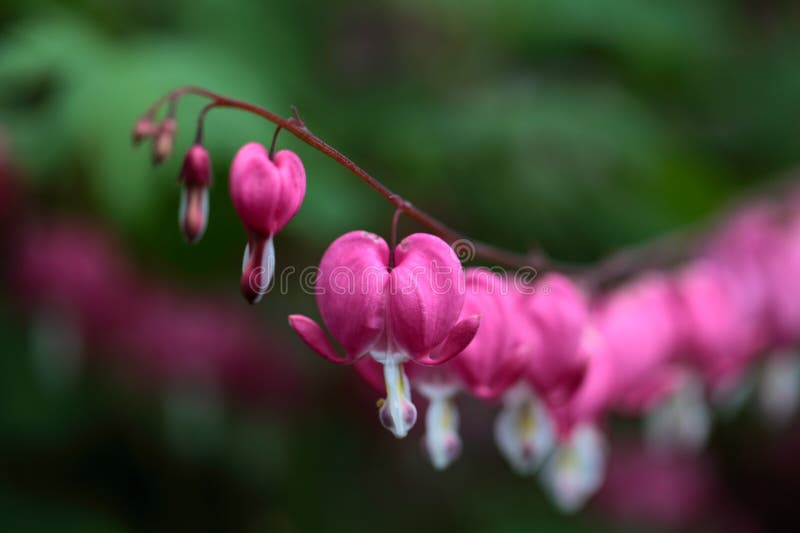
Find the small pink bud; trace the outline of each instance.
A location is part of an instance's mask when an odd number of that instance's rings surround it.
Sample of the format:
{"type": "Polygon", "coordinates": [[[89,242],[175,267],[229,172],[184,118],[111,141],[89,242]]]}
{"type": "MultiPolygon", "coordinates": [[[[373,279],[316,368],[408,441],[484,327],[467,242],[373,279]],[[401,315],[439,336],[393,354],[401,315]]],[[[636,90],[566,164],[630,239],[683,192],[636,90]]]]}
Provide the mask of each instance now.
{"type": "Polygon", "coordinates": [[[154,138],[153,151],[153,160],[154,164],[159,164],[168,158],[172,151],[175,135],[177,128],[177,123],[175,119],[171,117],[166,117],[159,126],[154,138]]]}
{"type": "Polygon", "coordinates": [[[292,151],[282,150],[271,159],[266,149],[258,143],[248,143],[239,150],[233,160],[230,171],[229,190],[234,207],[248,234],[248,243],[243,264],[241,286],[243,294],[250,303],[255,303],[262,297],[273,275],[275,265],[273,238],[293,217],[301,206],[306,191],[306,180],[305,171],[299,158],[292,151]]]}
{"type": "Polygon", "coordinates": [[[201,144],[195,144],[190,148],[185,157],[179,180],[182,186],[181,202],[179,212],[179,222],[183,235],[189,243],[197,242],[201,237],[207,225],[209,208],[208,191],[212,178],[210,157],[206,149],[201,144]]]}
{"type": "Polygon", "coordinates": [[[155,136],[158,130],[157,126],[149,116],[145,116],[138,119],[133,128],[132,137],[134,145],[138,145],[146,138],[150,138],[155,136]]]}
{"type": "Polygon", "coordinates": [[[184,160],[179,180],[187,185],[194,185],[207,187],[211,185],[212,178],[210,157],[208,151],[200,144],[194,144],[187,152],[184,160]]]}

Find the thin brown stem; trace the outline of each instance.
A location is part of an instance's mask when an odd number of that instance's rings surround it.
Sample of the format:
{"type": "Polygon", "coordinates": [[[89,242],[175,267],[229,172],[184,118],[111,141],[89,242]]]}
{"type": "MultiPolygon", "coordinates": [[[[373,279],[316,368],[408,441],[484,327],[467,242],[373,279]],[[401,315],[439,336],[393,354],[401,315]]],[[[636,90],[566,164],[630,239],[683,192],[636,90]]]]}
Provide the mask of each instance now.
{"type": "Polygon", "coordinates": [[[218,106],[216,102],[212,102],[205,105],[198,115],[197,123],[197,127],[195,139],[195,144],[202,144],[202,141],[204,129],[204,125],[206,116],[210,110],[218,106]]]}
{"type": "Polygon", "coordinates": [[[404,213],[400,208],[397,208],[394,213],[392,220],[390,236],[391,240],[390,255],[390,267],[394,268],[394,251],[397,245],[398,237],[398,227],[400,216],[404,213]]]}
{"type": "MultiPolygon", "coordinates": [[[[163,104],[176,102],[183,96],[189,94],[197,95],[210,99],[215,107],[223,107],[237,109],[256,115],[271,122],[332,159],[355,175],[407,216],[447,241],[454,241],[467,238],[415,206],[392,191],[343,154],[312,133],[300,118],[296,108],[292,108],[294,117],[286,119],[262,107],[240,100],[228,97],[200,87],[186,86],[174,90],[162,97],[148,109],[146,116],[153,117],[163,104]]],[[[513,267],[534,267],[540,269],[550,269],[550,262],[535,258],[500,249],[488,244],[470,239],[474,246],[476,255],[488,261],[513,267]]]]}
{"type": "Polygon", "coordinates": [[[282,129],[281,125],[277,125],[274,133],[271,144],[269,152],[269,156],[270,160],[274,159],[277,141],[279,134],[282,129]]]}

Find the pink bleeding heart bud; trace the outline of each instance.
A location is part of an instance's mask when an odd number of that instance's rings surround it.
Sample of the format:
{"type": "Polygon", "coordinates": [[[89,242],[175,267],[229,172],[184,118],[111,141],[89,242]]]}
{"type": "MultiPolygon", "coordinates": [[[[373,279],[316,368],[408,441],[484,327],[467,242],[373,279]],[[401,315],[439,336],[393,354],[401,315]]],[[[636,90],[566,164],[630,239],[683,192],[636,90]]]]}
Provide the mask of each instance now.
{"type": "Polygon", "coordinates": [[[614,290],[598,301],[591,308],[586,329],[581,342],[581,349],[587,354],[588,362],[582,381],[567,403],[554,409],[554,416],[560,439],[566,438],[577,424],[598,422],[607,411],[614,408],[630,413],[647,409],[670,392],[674,384],[672,364],[680,338],[680,329],[671,286],[667,277],[655,274],[649,274],[614,290]]]}
{"type": "Polygon", "coordinates": [[[531,383],[549,405],[556,405],[565,403],[580,384],[585,372],[588,358],[583,346],[583,338],[588,321],[588,306],[585,296],[571,280],[559,274],[552,273],[545,276],[535,284],[532,294],[522,294],[519,299],[522,317],[527,321],[526,327],[532,343],[538,345],[532,356],[529,376],[531,383]]]}
{"type": "Polygon", "coordinates": [[[273,238],[297,213],[305,196],[306,178],[304,167],[296,154],[287,150],[279,151],[271,160],[267,151],[262,145],[253,142],[245,145],[239,150],[233,160],[230,171],[229,190],[234,207],[248,234],[248,242],[244,256],[241,281],[241,290],[248,302],[255,303],[263,296],[274,274],[275,260],[273,238]]]}
{"type": "Polygon", "coordinates": [[[177,127],[177,121],[172,117],[166,117],[161,123],[154,134],[153,153],[153,164],[159,164],[166,160],[171,154],[177,127]]]}
{"type": "Polygon", "coordinates": [[[139,145],[143,139],[154,137],[159,129],[150,116],[147,116],[142,117],[135,123],[132,134],[132,140],[134,145],[139,145]]]}
{"type": "Polygon", "coordinates": [[[183,235],[189,243],[195,243],[201,238],[207,225],[209,208],[209,189],[212,179],[210,157],[207,150],[200,144],[195,144],[187,151],[179,178],[182,188],[179,216],[179,222],[183,235]]]}
{"type": "Polygon", "coordinates": [[[290,315],[290,323],[306,344],[324,358],[340,364],[349,364],[368,354],[383,366],[387,397],[381,408],[381,422],[399,438],[405,436],[417,418],[410,399],[410,390],[403,364],[410,362],[428,365],[442,364],[460,353],[473,340],[481,319],[473,316],[459,321],[464,299],[464,272],[453,250],[441,239],[429,234],[413,234],[402,241],[394,251],[394,267],[390,267],[390,250],[385,241],[376,235],[362,231],[354,231],[344,235],[332,243],[322,258],[317,281],[317,301],[323,321],[332,335],[344,348],[346,357],[339,357],[321,327],[310,319],[299,315],[290,315]]]}

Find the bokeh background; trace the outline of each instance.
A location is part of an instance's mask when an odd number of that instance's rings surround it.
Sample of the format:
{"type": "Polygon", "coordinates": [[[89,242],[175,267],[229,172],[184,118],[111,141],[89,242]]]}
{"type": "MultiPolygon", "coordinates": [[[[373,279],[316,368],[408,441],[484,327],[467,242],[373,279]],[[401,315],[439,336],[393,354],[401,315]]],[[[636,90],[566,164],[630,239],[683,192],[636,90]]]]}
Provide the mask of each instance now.
{"type": "MultiPolygon", "coordinates": [[[[797,431],[768,432],[746,408],[719,422],[702,465],[654,496],[655,503],[632,510],[603,494],[578,516],[560,516],[533,479],[514,477],[494,448],[491,431],[494,408],[463,399],[463,457],[444,474],[432,471],[420,450],[421,427],[399,442],[378,426],[372,393],[352,372],[320,361],[290,333],[285,316],[292,311],[315,315],[313,299],[292,283],[287,294],[269,294],[258,307],[248,307],[237,294],[245,235],[227,197],[226,174],[233,152],[246,141],[270,142],[272,126],[236,111],[215,110],[208,117],[206,139],[216,169],[208,231],[198,247],[184,245],[176,224],[180,154],[190,144],[200,100],[184,100],[175,157],[154,169],[147,151],[130,147],[130,126],[151,102],[175,85],[194,84],[258,103],[286,116],[294,103],[311,129],[423,209],[477,238],[520,251],[540,247],[561,261],[592,262],[620,247],[697,224],[731,201],[791,172],[800,158],[800,5],[790,0],[548,0],[263,1],[249,0],[4,0],[0,6],[0,129],[2,141],[3,276],[0,303],[0,519],[4,531],[478,531],[719,530],[778,531],[795,521],[800,482],[797,431]],[[687,499],[677,513],[662,513],[670,494],[687,499]]],[[[387,233],[392,212],[388,204],[336,164],[283,133],[278,144],[300,154],[308,171],[308,195],[300,213],[276,240],[279,266],[313,266],[334,237],[355,228],[387,233]]],[[[621,482],[622,499],[658,484],[653,468],[621,482]]],[[[634,440],[639,428],[623,421],[615,434],[634,440]]],[[[403,232],[419,229],[403,220],[403,232]]]]}

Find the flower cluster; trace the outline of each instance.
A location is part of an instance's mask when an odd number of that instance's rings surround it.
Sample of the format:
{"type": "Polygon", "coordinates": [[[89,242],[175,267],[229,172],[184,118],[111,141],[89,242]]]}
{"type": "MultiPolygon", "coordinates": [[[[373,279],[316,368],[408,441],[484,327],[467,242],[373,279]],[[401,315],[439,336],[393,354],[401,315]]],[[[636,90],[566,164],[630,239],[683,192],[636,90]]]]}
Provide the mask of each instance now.
{"type": "Polygon", "coordinates": [[[608,414],[644,415],[646,440],[658,448],[695,451],[704,445],[711,427],[711,404],[731,396],[741,384],[747,370],[763,359],[761,403],[768,419],[784,423],[796,410],[800,388],[800,360],[791,350],[800,339],[800,307],[792,297],[800,265],[800,210],[760,206],[738,213],[719,228],[690,262],[670,270],[647,272],[609,290],[589,293],[564,275],[546,274],[529,286],[510,283],[508,277],[480,267],[462,270],[444,242],[430,235],[412,234],[395,249],[395,263],[384,240],[366,232],[350,232],[333,243],[322,258],[316,299],[325,325],[346,354],[339,356],[322,328],[309,318],[293,314],[289,321],[305,343],[326,359],[341,364],[355,363],[356,371],[386,398],[379,403],[379,420],[399,438],[406,435],[417,418],[411,391],[416,391],[428,401],[423,444],[435,468],[443,469],[455,460],[462,449],[455,398],[460,392],[501,405],[494,428],[497,445],[514,470],[523,475],[537,472],[560,508],[575,510],[601,486],[607,450],[603,432],[608,414]]]}
{"type": "MultiPolygon", "coordinates": [[[[299,118],[284,120],[263,109],[198,89],[196,93],[213,99],[213,105],[243,109],[269,119],[342,164],[392,202],[396,208],[391,243],[367,231],[352,231],[336,239],[323,254],[316,283],[316,300],[324,327],[305,315],[291,315],[288,322],[307,346],[331,363],[350,365],[384,397],[378,401],[378,419],[398,439],[406,436],[418,420],[414,392],[427,400],[423,445],[435,469],[444,469],[458,457],[462,448],[456,399],[460,393],[500,406],[493,431],[498,448],[514,470],[523,475],[537,475],[560,509],[577,510],[602,485],[607,454],[606,431],[608,414],[643,416],[646,440],[657,448],[696,450],[703,446],[711,429],[713,404],[731,403],[750,368],[763,360],[761,404],[770,420],[781,424],[795,412],[800,394],[800,361],[793,351],[800,338],[800,199],[750,206],[731,216],[681,265],[643,272],[600,291],[583,277],[549,273],[523,284],[511,273],[479,268],[464,269],[449,243],[457,235],[395,195],[344,156],[311,134],[299,118]],[[414,233],[395,246],[397,215],[407,213],[437,234],[414,233]],[[328,335],[341,346],[341,354],[328,335]]],[[[241,148],[232,163],[229,184],[234,206],[248,233],[241,290],[249,302],[257,301],[274,273],[273,238],[297,212],[305,194],[305,172],[297,156],[286,150],[273,155],[254,142],[241,148]]],[[[183,169],[182,227],[188,240],[196,240],[205,226],[210,175],[208,156],[199,144],[189,149],[183,169]]],[[[149,133],[138,125],[136,131],[153,137],[156,159],[162,159],[175,126],[168,119],[149,133]]]]}

